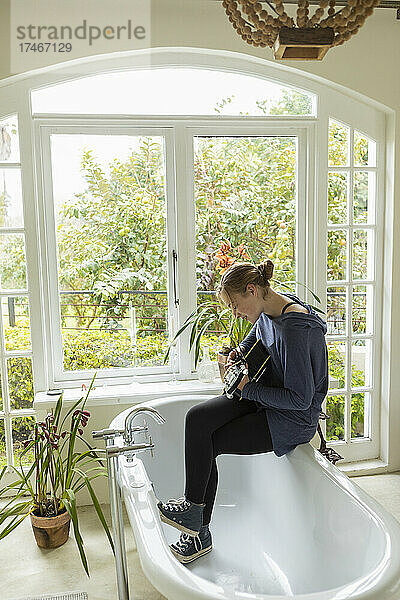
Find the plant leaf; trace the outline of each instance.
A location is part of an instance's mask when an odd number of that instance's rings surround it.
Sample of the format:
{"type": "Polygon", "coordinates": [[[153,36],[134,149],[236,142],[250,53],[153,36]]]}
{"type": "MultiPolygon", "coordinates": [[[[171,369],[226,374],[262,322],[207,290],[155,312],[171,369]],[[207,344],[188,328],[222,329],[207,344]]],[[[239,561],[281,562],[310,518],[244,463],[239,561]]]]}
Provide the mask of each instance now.
{"type": "Polygon", "coordinates": [[[17,521],[15,520],[19,517],[17,515],[0,533],[0,540],[4,538],[10,533],[28,517],[30,513],[29,512],[24,515],[17,521]]]}
{"type": "Polygon", "coordinates": [[[75,540],[77,544],[82,564],[88,576],[90,576],[88,566],[86,555],[84,551],[83,544],[83,540],[80,533],[79,528],[77,512],[76,507],[76,498],[74,492],[70,489],[66,489],[63,496],[63,503],[71,518],[73,525],[75,540]],[[67,498],[64,495],[65,494],[67,498]]]}
{"type": "Polygon", "coordinates": [[[112,550],[115,556],[115,550],[113,540],[109,528],[107,524],[99,502],[93,488],[90,483],[89,479],[86,474],[78,469],[75,469],[81,476],[85,481],[94,505],[98,516],[103,526],[105,532],[109,540],[112,550]]]}

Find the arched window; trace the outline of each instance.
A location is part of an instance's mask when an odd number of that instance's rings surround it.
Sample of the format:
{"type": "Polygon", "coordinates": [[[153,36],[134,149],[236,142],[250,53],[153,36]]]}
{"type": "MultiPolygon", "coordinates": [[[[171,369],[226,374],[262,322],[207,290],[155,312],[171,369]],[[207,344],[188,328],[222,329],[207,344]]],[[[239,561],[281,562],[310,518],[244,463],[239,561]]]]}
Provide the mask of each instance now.
{"type": "Polygon", "coordinates": [[[231,115],[238,116],[289,115],[316,116],[316,95],[299,89],[293,88],[262,78],[227,71],[193,68],[165,68],[158,68],[106,73],[86,77],[42,88],[32,92],[32,113],[95,114],[158,115],[231,115]]]}
{"type": "MultiPolygon", "coordinates": [[[[15,419],[32,416],[32,364],[38,389],[72,386],[96,372],[98,385],[103,377],[123,385],[135,376],[144,381],[163,381],[174,375],[182,379],[195,378],[187,331],[164,362],[168,343],[194,309],[214,292],[224,267],[233,260],[249,256],[255,263],[269,256],[274,261],[276,278],[282,282],[281,291],[292,290],[327,314],[331,385],[325,408],[331,417],[327,424],[327,439],[340,445],[339,452],[349,460],[378,456],[379,366],[381,319],[376,309],[381,287],[382,232],[385,113],[379,106],[294,70],[243,55],[215,52],[154,50],[151,70],[142,52],[75,63],[75,71],[66,65],[10,79],[0,86],[1,111],[0,116],[0,170],[1,338],[3,398],[0,408],[0,439],[7,440],[8,461],[12,462],[12,438],[19,435],[15,419]],[[26,373],[26,393],[17,392],[11,371],[16,365],[26,373]]],[[[226,339],[218,327],[202,340],[214,351],[226,339]]]]}

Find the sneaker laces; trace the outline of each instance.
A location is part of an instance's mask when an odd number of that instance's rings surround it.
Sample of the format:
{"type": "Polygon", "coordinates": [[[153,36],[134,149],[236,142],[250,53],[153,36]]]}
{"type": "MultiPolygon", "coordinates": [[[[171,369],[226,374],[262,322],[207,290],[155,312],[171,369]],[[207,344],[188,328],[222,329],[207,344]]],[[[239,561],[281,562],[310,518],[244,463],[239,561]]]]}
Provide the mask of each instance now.
{"type": "Polygon", "coordinates": [[[183,511],[188,509],[191,505],[191,504],[183,495],[183,497],[176,499],[173,498],[169,499],[167,503],[163,503],[163,507],[168,510],[171,511],[183,511]]]}
{"type": "Polygon", "coordinates": [[[185,552],[190,546],[192,543],[194,546],[196,551],[200,551],[202,548],[202,544],[200,539],[198,535],[194,536],[188,535],[190,534],[182,533],[178,541],[173,545],[179,550],[177,551],[185,552]]]}

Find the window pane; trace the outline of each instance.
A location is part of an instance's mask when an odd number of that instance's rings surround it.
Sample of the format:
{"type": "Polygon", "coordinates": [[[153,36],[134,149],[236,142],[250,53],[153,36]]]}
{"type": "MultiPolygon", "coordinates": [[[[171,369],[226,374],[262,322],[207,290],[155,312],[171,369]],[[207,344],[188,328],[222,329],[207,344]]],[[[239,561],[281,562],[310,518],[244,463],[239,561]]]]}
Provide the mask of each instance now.
{"type": "Polygon", "coordinates": [[[5,346],[6,350],[31,350],[30,320],[29,317],[29,308],[28,297],[25,296],[17,297],[10,296],[2,298],[2,308],[3,322],[5,337],[5,346]]]}
{"type": "Polygon", "coordinates": [[[354,133],[354,166],[376,166],[376,143],[355,130],[354,133]]]}
{"type": "Polygon", "coordinates": [[[351,370],[351,383],[352,387],[362,387],[371,385],[371,381],[370,377],[371,371],[371,340],[355,340],[352,345],[351,370]]]}
{"type": "Polygon", "coordinates": [[[328,176],[328,224],[344,224],[348,222],[347,207],[348,185],[348,174],[344,173],[335,173],[331,172],[328,176]]]}
{"type": "Polygon", "coordinates": [[[23,227],[23,212],[22,199],[21,176],[19,169],[10,168],[8,169],[0,169],[0,227],[23,227]]]}
{"type": "Polygon", "coordinates": [[[370,393],[359,393],[351,395],[351,438],[369,437],[368,429],[368,425],[366,417],[370,409],[369,405],[370,401],[370,393]]]}
{"type": "Polygon", "coordinates": [[[326,421],[326,441],[340,440],[344,440],[344,422],[345,400],[345,396],[341,395],[334,396],[328,396],[326,402],[326,412],[329,417],[326,421]]]}
{"type": "Polygon", "coordinates": [[[15,463],[18,465],[27,465],[34,462],[34,450],[33,448],[26,453],[21,457],[21,453],[24,448],[24,441],[28,440],[34,432],[35,418],[34,416],[25,416],[25,417],[12,418],[12,430],[13,448],[15,463]]]}
{"type": "Polygon", "coordinates": [[[154,292],[149,294],[143,289],[135,294],[120,292],[117,297],[100,301],[90,294],[68,294],[61,292],[62,330],[64,354],[64,367],[66,371],[77,370],[157,366],[162,365],[167,345],[168,330],[167,323],[167,292],[154,292]],[[77,306],[80,311],[77,318],[77,306]],[[134,319],[130,316],[134,311],[134,319]],[[89,322],[89,328],[84,327],[89,322]]]}
{"type": "Polygon", "coordinates": [[[345,387],[346,371],[346,345],[338,341],[333,341],[327,343],[329,362],[329,389],[341,389],[345,387]]]}
{"type": "Polygon", "coordinates": [[[349,146],[350,128],[338,122],[333,119],[329,119],[329,166],[345,166],[349,165],[349,146]]]}
{"type": "Polygon", "coordinates": [[[18,125],[18,119],[16,114],[6,119],[0,120],[0,162],[9,162],[11,163],[20,161],[19,148],[18,125]]]}
{"type": "Polygon", "coordinates": [[[4,410],[3,401],[2,382],[2,378],[1,369],[0,370],[0,411],[2,411],[4,410]]]}
{"type": "Polygon", "coordinates": [[[353,333],[361,334],[365,333],[368,334],[372,334],[373,330],[373,302],[372,297],[373,291],[372,286],[364,286],[353,286],[352,301],[352,327],[353,333]]]}
{"type": "Polygon", "coordinates": [[[195,138],[195,180],[197,263],[198,289],[203,290],[214,290],[224,269],[235,260],[252,259],[255,263],[270,257],[274,262],[277,279],[293,281],[295,277],[295,239],[296,199],[295,180],[297,151],[295,138],[262,137],[256,138],[195,138]]]}
{"type": "Polygon", "coordinates": [[[373,279],[374,275],[373,252],[372,242],[373,238],[373,231],[369,230],[357,230],[359,229],[353,231],[353,279],[373,279]]]}
{"type": "Polygon", "coordinates": [[[359,171],[354,172],[354,187],[353,210],[353,217],[354,223],[363,223],[374,224],[374,207],[375,185],[375,174],[371,172],[359,171]]]}
{"type": "Polygon", "coordinates": [[[335,230],[328,232],[328,253],[327,276],[328,280],[338,280],[338,281],[347,279],[347,230],[335,230]]]}
{"type": "Polygon", "coordinates": [[[5,430],[4,419],[0,418],[0,469],[7,465],[6,445],[5,430]]]}
{"type": "Polygon", "coordinates": [[[25,251],[24,234],[0,234],[0,288],[5,289],[26,289],[27,285],[26,276],[26,264],[25,251]]]}
{"type": "MultiPolygon", "coordinates": [[[[235,261],[251,260],[257,263],[270,258],[274,263],[274,276],[283,283],[295,281],[296,213],[296,185],[297,139],[293,137],[194,137],[194,157],[196,224],[196,240],[197,260],[196,265],[198,296],[199,302],[207,299],[206,292],[215,291],[225,269],[235,261]]],[[[216,326],[215,335],[219,335],[221,327],[216,326]]]]}
{"type": "Polygon", "coordinates": [[[34,393],[33,384],[32,363],[31,358],[25,357],[13,357],[7,359],[8,381],[11,409],[16,409],[33,408],[34,393]]]}
{"type": "Polygon", "coordinates": [[[112,114],[215,115],[219,114],[230,115],[316,115],[316,95],[280,85],[258,77],[214,70],[182,68],[158,68],[109,73],[86,77],[40,89],[32,92],[32,105],[34,113],[41,112],[49,113],[112,114]]]}
{"type": "Polygon", "coordinates": [[[166,345],[167,271],[166,229],[165,163],[164,140],[158,136],[88,135],[51,135],[54,204],[55,208],[62,332],[65,370],[160,365],[166,345]],[[135,327],[131,327],[133,307],[135,310],[135,327]]]}
{"type": "Polygon", "coordinates": [[[328,334],[341,335],[346,335],[346,307],[347,303],[346,299],[347,295],[347,289],[338,287],[329,287],[327,290],[327,320],[328,334]]]}

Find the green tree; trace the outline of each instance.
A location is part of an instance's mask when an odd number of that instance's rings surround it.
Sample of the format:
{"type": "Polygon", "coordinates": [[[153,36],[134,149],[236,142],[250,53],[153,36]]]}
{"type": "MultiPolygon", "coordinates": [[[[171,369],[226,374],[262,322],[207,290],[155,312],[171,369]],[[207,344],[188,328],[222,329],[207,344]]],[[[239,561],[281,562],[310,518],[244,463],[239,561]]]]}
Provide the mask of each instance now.
{"type": "Polygon", "coordinates": [[[267,256],[274,260],[276,270],[284,280],[294,280],[295,266],[295,191],[296,147],[294,139],[289,137],[244,137],[240,138],[201,138],[196,145],[194,170],[195,174],[196,228],[197,252],[197,276],[199,289],[214,290],[220,276],[216,268],[216,253],[226,238],[234,247],[244,243],[248,253],[255,262],[265,260],[267,256]]]}

